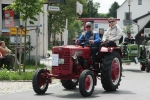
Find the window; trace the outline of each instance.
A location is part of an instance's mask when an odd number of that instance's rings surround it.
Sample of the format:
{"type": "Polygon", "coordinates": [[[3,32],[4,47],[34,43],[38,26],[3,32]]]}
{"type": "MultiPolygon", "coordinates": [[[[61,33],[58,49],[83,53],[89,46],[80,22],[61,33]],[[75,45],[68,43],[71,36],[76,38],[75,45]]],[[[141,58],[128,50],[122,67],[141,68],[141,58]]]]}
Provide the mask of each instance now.
{"type": "Polygon", "coordinates": [[[131,15],[130,14],[132,13],[126,12],[125,17],[126,20],[130,20],[131,19],[131,15]]]}
{"type": "Polygon", "coordinates": [[[138,5],[142,5],[142,0],[138,0],[138,5]]]}

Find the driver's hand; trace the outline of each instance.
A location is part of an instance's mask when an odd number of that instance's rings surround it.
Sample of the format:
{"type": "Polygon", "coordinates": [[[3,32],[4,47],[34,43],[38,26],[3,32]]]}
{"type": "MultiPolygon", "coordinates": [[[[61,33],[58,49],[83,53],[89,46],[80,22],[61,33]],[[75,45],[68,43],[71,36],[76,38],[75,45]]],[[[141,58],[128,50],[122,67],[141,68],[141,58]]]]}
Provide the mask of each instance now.
{"type": "Polygon", "coordinates": [[[94,40],[89,40],[90,45],[91,44],[94,44],[94,40]]]}
{"type": "Polygon", "coordinates": [[[105,41],[102,41],[102,43],[105,43],[105,41]]]}
{"type": "Polygon", "coordinates": [[[107,41],[111,42],[113,40],[110,39],[107,41]]]}
{"type": "Polygon", "coordinates": [[[78,42],[78,39],[76,39],[75,43],[77,46],[78,42]]]}

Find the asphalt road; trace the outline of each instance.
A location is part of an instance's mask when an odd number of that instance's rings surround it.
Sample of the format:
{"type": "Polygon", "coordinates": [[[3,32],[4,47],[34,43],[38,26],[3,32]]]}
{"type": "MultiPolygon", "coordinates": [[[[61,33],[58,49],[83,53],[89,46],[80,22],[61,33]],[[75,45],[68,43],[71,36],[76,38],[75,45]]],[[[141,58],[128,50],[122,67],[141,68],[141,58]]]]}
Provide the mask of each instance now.
{"type": "Polygon", "coordinates": [[[62,84],[57,84],[49,87],[47,92],[43,95],[39,95],[35,94],[33,90],[29,91],[16,93],[3,95],[0,95],[0,100],[72,100],[85,100],[83,99],[90,100],[128,100],[150,100],[150,73],[144,72],[146,71],[142,72],[140,70],[140,65],[138,64],[132,64],[130,65],[123,65],[123,75],[121,83],[118,90],[113,92],[106,92],[102,87],[100,80],[98,80],[98,84],[95,88],[94,92],[91,97],[86,97],[86,98],[81,96],[78,87],[74,90],[66,90],[60,85],[62,84]]]}

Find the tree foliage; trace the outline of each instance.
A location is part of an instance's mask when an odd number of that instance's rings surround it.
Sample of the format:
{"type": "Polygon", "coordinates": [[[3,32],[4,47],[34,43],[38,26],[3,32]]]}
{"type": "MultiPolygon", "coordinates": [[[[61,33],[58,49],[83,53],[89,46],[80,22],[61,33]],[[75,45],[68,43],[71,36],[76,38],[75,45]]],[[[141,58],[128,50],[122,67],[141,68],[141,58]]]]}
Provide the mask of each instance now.
{"type": "Polygon", "coordinates": [[[76,38],[76,35],[79,34],[77,33],[81,31],[82,22],[77,20],[76,20],[68,26],[68,32],[69,32],[68,36],[68,40],[71,41],[72,41],[73,38],[76,38]]]}
{"type": "MultiPolygon", "coordinates": [[[[58,6],[60,7],[60,11],[58,12],[49,12],[49,23],[52,27],[51,28],[51,33],[56,34],[63,33],[65,28],[66,23],[66,19],[68,19],[68,23],[69,25],[75,21],[78,16],[76,13],[76,0],[66,0],[66,3],[64,4],[58,4],[60,5],[56,4],[53,4],[53,6],[58,6]]],[[[78,0],[82,5],[83,3],[83,10],[84,12],[82,13],[86,13],[85,12],[87,8],[86,9],[86,4],[85,0],[78,0]]]]}
{"type": "Polygon", "coordinates": [[[123,33],[128,34],[126,33],[130,31],[131,34],[134,34],[136,32],[133,30],[133,26],[131,24],[130,26],[128,25],[124,28],[123,29],[123,33]]]}
{"type": "MultiPolygon", "coordinates": [[[[69,36],[72,32],[74,34],[73,30],[75,30],[73,29],[77,27],[76,26],[71,28],[71,26],[74,26],[73,23],[76,24],[74,23],[76,19],[80,17],[81,18],[93,17],[96,16],[96,15],[98,11],[99,3],[93,3],[93,1],[91,1],[89,2],[93,5],[92,6],[90,9],[88,3],[86,0],[78,0],[78,2],[80,2],[83,6],[83,11],[82,15],[78,15],[76,12],[76,0],[66,0],[65,4],[52,4],[52,6],[58,6],[60,7],[60,11],[58,12],[49,12],[49,28],[48,37],[48,41],[50,41],[51,35],[54,34],[62,34],[64,32],[66,21],[67,18],[68,20],[68,25],[70,30],[71,30],[73,31],[69,31],[69,36]]],[[[50,47],[50,44],[49,45],[50,47]]]]}
{"type": "Polygon", "coordinates": [[[93,0],[86,0],[87,6],[86,8],[88,9],[84,11],[86,12],[84,13],[79,17],[85,18],[89,18],[90,17],[95,18],[93,17],[98,17],[98,8],[100,7],[100,3],[96,2],[94,4],[93,0]]]}
{"type": "Polygon", "coordinates": [[[98,13],[98,18],[108,18],[107,14],[103,13],[98,13]]]}
{"type": "Polygon", "coordinates": [[[111,6],[109,9],[108,16],[108,17],[112,17],[116,18],[117,16],[117,9],[120,7],[118,3],[115,1],[111,6]]]}
{"type": "Polygon", "coordinates": [[[35,15],[39,15],[40,12],[43,12],[41,8],[43,7],[43,2],[44,4],[45,0],[14,0],[13,3],[5,8],[4,7],[5,11],[7,9],[12,9],[16,14],[21,13],[20,18],[21,19],[25,22],[26,22],[28,18],[30,23],[30,24],[34,24],[34,21],[37,21],[37,17],[36,19],[35,15]]]}

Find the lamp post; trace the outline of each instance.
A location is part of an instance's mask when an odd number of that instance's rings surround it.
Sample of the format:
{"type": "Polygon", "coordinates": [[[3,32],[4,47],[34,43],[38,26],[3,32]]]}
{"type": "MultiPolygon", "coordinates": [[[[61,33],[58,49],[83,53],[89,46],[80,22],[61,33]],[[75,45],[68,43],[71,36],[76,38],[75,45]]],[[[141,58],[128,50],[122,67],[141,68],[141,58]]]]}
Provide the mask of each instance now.
{"type": "Polygon", "coordinates": [[[131,21],[130,9],[131,1],[133,0],[128,0],[129,12],[129,33],[130,31],[130,19],[131,21]]]}

